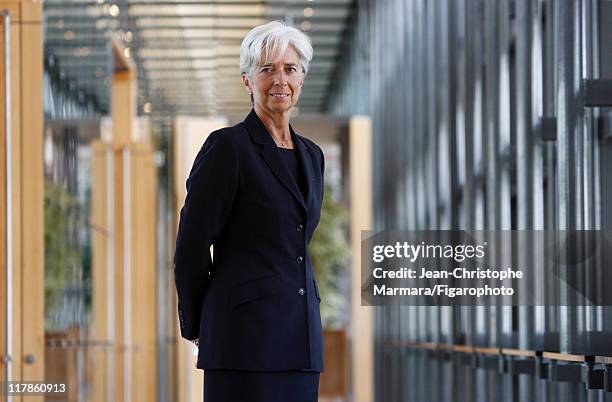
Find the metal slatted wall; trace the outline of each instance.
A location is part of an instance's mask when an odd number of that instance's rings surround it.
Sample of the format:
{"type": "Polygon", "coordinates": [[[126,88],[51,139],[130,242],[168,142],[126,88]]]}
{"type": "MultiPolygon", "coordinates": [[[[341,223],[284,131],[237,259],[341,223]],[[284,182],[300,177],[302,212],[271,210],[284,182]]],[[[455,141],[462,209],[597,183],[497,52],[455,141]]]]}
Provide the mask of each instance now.
{"type": "MultiPolygon", "coordinates": [[[[374,207],[375,229],[610,229],[612,219],[605,207],[612,199],[612,150],[609,108],[612,102],[603,87],[611,85],[612,71],[612,1],[587,0],[356,0],[326,110],[336,114],[371,114],[374,133],[374,207]]],[[[375,307],[375,365],[376,401],[612,401],[612,309],[600,307],[510,307],[497,305],[488,307],[375,307]]],[[[552,305],[568,305],[569,296],[549,287],[546,296],[552,305]]],[[[595,267],[596,276],[584,280],[606,280],[612,267],[595,267]]],[[[542,258],[533,254],[526,259],[542,258]]]]}

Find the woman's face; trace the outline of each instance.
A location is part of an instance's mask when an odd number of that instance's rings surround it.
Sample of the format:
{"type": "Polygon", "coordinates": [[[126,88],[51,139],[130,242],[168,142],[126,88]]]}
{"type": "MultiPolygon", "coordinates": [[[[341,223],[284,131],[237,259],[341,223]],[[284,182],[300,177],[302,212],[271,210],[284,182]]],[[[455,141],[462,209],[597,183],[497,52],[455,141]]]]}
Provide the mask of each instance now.
{"type": "Polygon", "coordinates": [[[304,79],[304,75],[300,66],[299,57],[294,47],[289,45],[283,57],[273,62],[264,62],[255,68],[250,79],[246,75],[243,75],[243,83],[253,95],[255,108],[267,114],[276,114],[288,112],[298,101],[304,79]]]}

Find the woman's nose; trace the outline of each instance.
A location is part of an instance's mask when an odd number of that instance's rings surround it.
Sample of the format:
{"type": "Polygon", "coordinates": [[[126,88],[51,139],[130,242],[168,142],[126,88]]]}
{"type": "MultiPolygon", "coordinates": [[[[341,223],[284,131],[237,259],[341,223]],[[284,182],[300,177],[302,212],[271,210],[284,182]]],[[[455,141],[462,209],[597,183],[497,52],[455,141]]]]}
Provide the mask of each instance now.
{"type": "Polygon", "coordinates": [[[278,85],[285,86],[287,83],[286,76],[284,72],[282,70],[274,75],[274,79],[273,83],[276,85],[278,85]]]}

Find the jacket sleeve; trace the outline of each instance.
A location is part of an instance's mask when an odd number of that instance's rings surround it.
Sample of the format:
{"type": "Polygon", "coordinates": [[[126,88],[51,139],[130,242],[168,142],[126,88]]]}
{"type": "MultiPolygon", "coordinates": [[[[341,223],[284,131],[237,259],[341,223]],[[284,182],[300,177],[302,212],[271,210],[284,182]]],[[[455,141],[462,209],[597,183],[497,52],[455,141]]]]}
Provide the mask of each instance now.
{"type": "Polygon", "coordinates": [[[210,247],[222,231],[229,217],[238,185],[238,159],[230,136],[217,131],[210,135],[197,155],[186,183],[187,192],[184,205],[181,211],[174,257],[174,276],[178,299],[178,312],[182,337],[191,340],[199,338],[201,308],[212,271],[212,261],[210,253],[210,247]]]}

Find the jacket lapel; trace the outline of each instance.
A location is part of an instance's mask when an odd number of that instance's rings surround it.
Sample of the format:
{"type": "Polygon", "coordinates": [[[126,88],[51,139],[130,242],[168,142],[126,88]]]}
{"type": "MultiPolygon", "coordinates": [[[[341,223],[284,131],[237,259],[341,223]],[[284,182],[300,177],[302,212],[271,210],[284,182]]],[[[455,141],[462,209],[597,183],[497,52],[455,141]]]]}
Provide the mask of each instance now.
{"type": "MultiPolygon", "coordinates": [[[[252,141],[261,145],[261,154],[264,160],[272,172],[277,178],[298,201],[308,214],[308,210],[303,196],[285,163],[274,141],[264,125],[256,114],[254,110],[251,111],[244,121],[252,141]]],[[[298,160],[305,175],[305,179],[307,187],[307,199],[310,192],[312,171],[311,170],[310,155],[307,154],[307,147],[290,127],[293,142],[297,152],[298,160]]]]}

